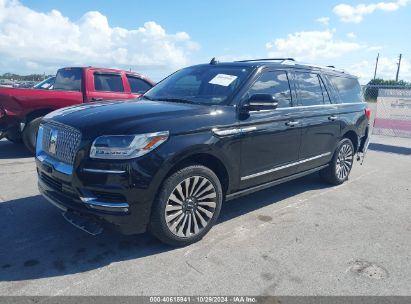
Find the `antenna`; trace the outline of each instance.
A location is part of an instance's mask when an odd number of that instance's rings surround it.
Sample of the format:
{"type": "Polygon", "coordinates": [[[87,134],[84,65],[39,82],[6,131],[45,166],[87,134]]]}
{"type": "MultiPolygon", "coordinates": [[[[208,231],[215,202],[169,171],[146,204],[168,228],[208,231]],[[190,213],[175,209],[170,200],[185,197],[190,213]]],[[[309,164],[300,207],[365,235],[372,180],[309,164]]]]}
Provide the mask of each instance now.
{"type": "Polygon", "coordinates": [[[209,64],[214,65],[218,63],[218,62],[215,57],[213,57],[210,62],[209,64]]]}

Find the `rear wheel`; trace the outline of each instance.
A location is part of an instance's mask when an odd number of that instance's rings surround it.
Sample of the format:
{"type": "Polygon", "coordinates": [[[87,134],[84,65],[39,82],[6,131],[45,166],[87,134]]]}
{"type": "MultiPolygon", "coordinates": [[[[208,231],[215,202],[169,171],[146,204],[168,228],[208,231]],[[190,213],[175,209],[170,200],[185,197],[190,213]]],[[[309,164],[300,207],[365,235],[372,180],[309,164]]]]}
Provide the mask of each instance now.
{"type": "Polygon", "coordinates": [[[331,161],[328,167],[320,171],[320,175],[324,181],[334,185],[338,185],[344,183],[348,179],[351,169],[353,165],[354,155],[354,147],[350,139],[344,138],[338,143],[337,148],[331,161]]]}
{"type": "Polygon", "coordinates": [[[24,143],[26,147],[30,152],[34,154],[36,145],[37,135],[38,130],[42,117],[40,117],[32,120],[27,124],[26,125],[22,133],[22,138],[24,143]]]}
{"type": "Polygon", "coordinates": [[[218,217],[221,207],[223,197],[221,184],[218,178],[213,171],[206,167],[194,165],[181,169],[166,179],[156,200],[153,210],[150,223],[150,229],[151,233],[163,242],[173,246],[184,246],[198,241],[208,232],[215,223],[218,217]]]}

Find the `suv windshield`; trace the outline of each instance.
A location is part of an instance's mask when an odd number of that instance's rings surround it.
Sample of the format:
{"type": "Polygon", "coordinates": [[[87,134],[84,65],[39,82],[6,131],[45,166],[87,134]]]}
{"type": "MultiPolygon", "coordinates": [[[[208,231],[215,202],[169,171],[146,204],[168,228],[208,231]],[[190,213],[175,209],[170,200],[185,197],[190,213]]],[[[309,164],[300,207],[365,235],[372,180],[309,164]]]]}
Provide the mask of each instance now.
{"type": "Polygon", "coordinates": [[[199,66],[191,67],[180,70],[166,78],[144,95],[145,98],[152,100],[159,100],[177,102],[182,102],[214,105],[224,103],[247,77],[250,72],[250,68],[244,67],[227,67],[215,65],[199,66]]]}

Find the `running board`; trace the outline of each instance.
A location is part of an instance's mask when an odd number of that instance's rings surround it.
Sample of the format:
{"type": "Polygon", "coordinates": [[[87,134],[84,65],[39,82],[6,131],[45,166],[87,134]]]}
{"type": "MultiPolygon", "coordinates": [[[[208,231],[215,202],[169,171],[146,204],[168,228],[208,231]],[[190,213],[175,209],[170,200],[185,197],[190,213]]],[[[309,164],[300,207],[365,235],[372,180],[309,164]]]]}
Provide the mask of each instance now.
{"type": "Polygon", "coordinates": [[[328,165],[328,164],[319,167],[302,172],[289,176],[276,180],[250,188],[246,189],[233,193],[230,194],[226,196],[226,201],[230,200],[246,195],[265,189],[269,188],[282,183],[290,181],[294,179],[302,177],[313,173],[321,170],[329,166],[328,165]]]}

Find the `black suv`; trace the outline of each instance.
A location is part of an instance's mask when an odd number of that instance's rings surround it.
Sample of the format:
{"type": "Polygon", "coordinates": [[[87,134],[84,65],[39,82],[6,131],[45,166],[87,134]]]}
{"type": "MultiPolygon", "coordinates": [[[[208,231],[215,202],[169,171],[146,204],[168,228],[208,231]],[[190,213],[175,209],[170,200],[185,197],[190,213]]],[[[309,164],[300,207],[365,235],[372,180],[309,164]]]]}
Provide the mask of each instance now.
{"type": "Polygon", "coordinates": [[[324,68],[297,63],[291,59],[261,59],[227,63],[212,62],[182,69],[166,78],[137,101],[104,102],[66,108],[53,112],[45,117],[39,130],[36,157],[40,191],[50,202],[64,211],[64,216],[75,225],[93,234],[101,231],[102,224],[107,224],[126,234],[142,233],[147,229],[165,243],[180,246],[200,240],[216,222],[224,199],[228,200],[318,171],[325,181],[337,185],[347,180],[356,154],[364,153],[368,138],[369,112],[364,101],[357,78],[331,67],[324,68]]]}

